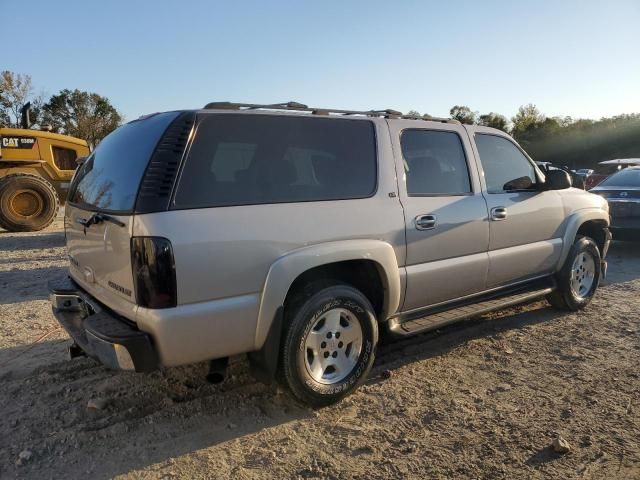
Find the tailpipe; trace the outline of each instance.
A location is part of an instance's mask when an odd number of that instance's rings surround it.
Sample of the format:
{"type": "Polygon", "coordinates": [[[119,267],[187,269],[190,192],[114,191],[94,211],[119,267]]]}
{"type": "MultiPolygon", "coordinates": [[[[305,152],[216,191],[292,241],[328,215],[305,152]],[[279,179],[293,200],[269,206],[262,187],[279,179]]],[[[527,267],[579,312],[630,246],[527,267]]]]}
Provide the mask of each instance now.
{"type": "Polygon", "coordinates": [[[68,358],[71,360],[75,358],[82,357],[86,357],[87,355],[85,351],[75,342],[68,346],[67,350],[68,358]]]}
{"type": "Polygon", "coordinates": [[[207,381],[212,384],[217,384],[221,383],[225,380],[229,359],[228,357],[210,360],[209,365],[209,371],[206,377],[207,381]]]}

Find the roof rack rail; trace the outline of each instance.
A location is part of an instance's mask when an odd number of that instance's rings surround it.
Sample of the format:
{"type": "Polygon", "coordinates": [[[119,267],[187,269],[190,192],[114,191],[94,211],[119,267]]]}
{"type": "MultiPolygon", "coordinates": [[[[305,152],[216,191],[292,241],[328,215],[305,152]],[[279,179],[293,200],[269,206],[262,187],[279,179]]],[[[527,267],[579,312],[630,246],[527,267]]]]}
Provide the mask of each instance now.
{"type": "Polygon", "coordinates": [[[301,111],[305,112],[309,112],[315,115],[340,115],[345,116],[358,115],[372,117],[382,117],[390,119],[405,119],[422,120],[446,123],[461,124],[457,120],[445,118],[433,117],[426,118],[413,115],[404,115],[402,112],[391,109],[371,110],[364,111],[328,108],[320,108],[310,107],[304,104],[293,101],[271,104],[261,104],[239,103],[223,101],[221,102],[210,102],[205,105],[203,109],[242,110],[255,110],[259,109],[301,111]]]}

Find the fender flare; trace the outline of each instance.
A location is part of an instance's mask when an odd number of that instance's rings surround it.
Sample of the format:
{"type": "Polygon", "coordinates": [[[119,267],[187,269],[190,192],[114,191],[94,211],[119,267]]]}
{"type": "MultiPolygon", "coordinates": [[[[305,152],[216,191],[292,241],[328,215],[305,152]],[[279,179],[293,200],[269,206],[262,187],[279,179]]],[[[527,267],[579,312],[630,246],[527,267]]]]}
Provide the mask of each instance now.
{"type": "Polygon", "coordinates": [[[283,323],[284,302],[291,286],[298,276],[313,268],[343,261],[354,260],[368,260],[376,263],[383,283],[384,295],[382,318],[386,318],[397,311],[400,305],[401,293],[400,271],[394,249],[389,243],[377,240],[358,239],[331,242],[304,247],[295,250],[281,257],[272,264],[267,274],[262,291],[256,328],[255,351],[248,353],[252,374],[261,381],[268,384],[275,378],[280,348],[280,342],[283,323]]]}
{"type": "Polygon", "coordinates": [[[563,245],[558,264],[557,270],[561,269],[567,257],[580,227],[586,222],[596,220],[604,222],[605,226],[608,227],[610,223],[608,214],[605,210],[598,208],[589,208],[579,210],[568,217],[563,238],[563,245]]]}
{"type": "Polygon", "coordinates": [[[362,240],[354,239],[313,245],[297,249],[281,257],[272,264],[267,274],[261,296],[255,338],[255,348],[260,349],[264,343],[272,323],[279,308],[283,306],[287,294],[295,279],[307,270],[324,265],[351,260],[369,260],[375,262],[379,269],[385,291],[382,317],[385,318],[391,314],[396,312],[399,307],[401,292],[400,273],[395,253],[392,246],[386,242],[378,240],[362,240]]]}

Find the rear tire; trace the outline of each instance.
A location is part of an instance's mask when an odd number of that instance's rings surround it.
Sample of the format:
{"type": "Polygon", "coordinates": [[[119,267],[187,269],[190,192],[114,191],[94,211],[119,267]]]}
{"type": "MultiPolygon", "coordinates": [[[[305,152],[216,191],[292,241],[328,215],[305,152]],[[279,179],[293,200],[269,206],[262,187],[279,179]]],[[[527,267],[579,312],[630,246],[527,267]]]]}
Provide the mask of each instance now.
{"type": "Polygon", "coordinates": [[[576,311],[583,309],[590,303],[598,287],[601,275],[601,258],[599,250],[596,244],[590,237],[578,236],[571,247],[565,263],[556,277],[558,285],[556,290],[547,296],[547,299],[552,306],[563,310],[576,311]]]}
{"type": "Polygon", "coordinates": [[[28,174],[12,174],[0,180],[0,227],[13,232],[21,232],[38,231],[50,225],[57,215],[59,204],[56,192],[52,185],[43,178],[28,174]]]}
{"type": "Polygon", "coordinates": [[[294,395],[303,402],[315,407],[325,406],[337,402],[355,390],[366,378],[373,364],[378,337],[378,326],[373,307],[367,298],[359,291],[351,286],[340,284],[312,291],[308,289],[291,300],[285,308],[285,328],[282,352],[281,377],[294,395]]]}

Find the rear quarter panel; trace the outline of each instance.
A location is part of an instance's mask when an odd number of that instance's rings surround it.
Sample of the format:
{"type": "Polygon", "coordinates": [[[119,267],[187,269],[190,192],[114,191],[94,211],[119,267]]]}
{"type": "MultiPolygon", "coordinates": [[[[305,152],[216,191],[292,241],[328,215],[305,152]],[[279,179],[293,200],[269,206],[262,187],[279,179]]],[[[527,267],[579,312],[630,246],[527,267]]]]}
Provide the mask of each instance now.
{"type": "Polygon", "coordinates": [[[334,241],[360,238],[381,240],[393,245],[399,265],[403,265],[405,253],[404,219],[402,207],[398,199],[396,174],[387,127],[383,120],[375,122],[378,153],[378,187],[373,197],[362,199],[235,206],[172,211],[136,216],[133,235],[160,235],[171,240],[174,251],[178,284],[178,304],[186,304],[247,294],[261,291],[270,267],[280,257],[293,250],[311,245],[334,241]]]}
{"type": "MultiPolygon", "coordinates": [[[[310,246],[355,239],[378,240],[390,245],[395,256],[396,277],[405,257],[404,214],[399,200],[395,168],[386,123],[375,122],[378,151],[378,188],[373,197],[362,199],[237,206],[170,211],[136,216],[133,228],[133,236],[158,236],[170,239],[174,253],[178,288],[178,308],[186,306],[194,310],[193,328],[205,325],[197,306],[207,304],[216,309],[223,304],[228,319],[242,310],[242,320],[234,320],[233,326],[214,314],[207,332],[201,335],[206,337],[222,329],[228,332],[235,331],[234,341],[246,351],[247,342],[258,349],[265,335],[256,336],[259,309],[261,317],[265,311],[265,305],[261,305],[268,274],[277,260],[292,252],[310,246]]],[[[274,317],[268,314],[266,321],[261,323],[261,332],[265,333],[274,317]]],[[[138,321],[145,325],[158,324],[157,320],[143,318],[139,312],[138,321]]],[[[194,345],[203,355],[207,347],[203,345],[194,345]]],[[[171,363],[185,363],[182,355],[178,362],[171,363]]]]}

